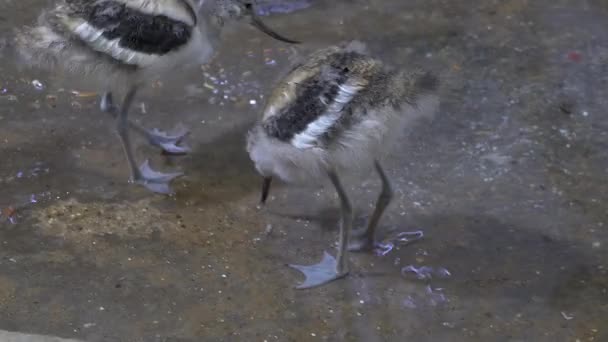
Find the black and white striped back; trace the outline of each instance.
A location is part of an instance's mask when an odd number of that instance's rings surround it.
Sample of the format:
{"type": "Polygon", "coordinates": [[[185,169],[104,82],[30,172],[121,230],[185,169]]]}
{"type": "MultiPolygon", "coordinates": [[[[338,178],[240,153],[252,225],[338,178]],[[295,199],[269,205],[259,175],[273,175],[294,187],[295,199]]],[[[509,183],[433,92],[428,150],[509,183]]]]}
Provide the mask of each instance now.
{"type": "Polygon", "coordinates": [[[98,0],[94,1],[80,0],[65,0],[65,4],[56,8],[49,16],[55,25],[60,25],[65,30],[97,52],[105,54],[122,63],[142,67],[152,64],[160,57],[178,51],[191,41],[197,21],[197,15],[188,0],[163,0],[157,1],[135,0],[98,0]]]}
{"type": "Polygon", "coordinates": [[[285,79],[280,87],[279,96],[284,96],[292,97],[291,101],[286,101],[278,109],[271,98],[262,124],[267,134],[272,137],[290,143],[299,148],[305,148],[319,145],[338,127],[340,122],[345,120],[344,116],[350,113],[348,107],[367,86],[369,82],[367,78],[371,69],[376,69],[378,65],[376,61],[355,51],[336,50],[320,58],[312,58],[309,63],[296,67],[285,79]],[[294,91],[288,92],[289,87],[294,91]]]}

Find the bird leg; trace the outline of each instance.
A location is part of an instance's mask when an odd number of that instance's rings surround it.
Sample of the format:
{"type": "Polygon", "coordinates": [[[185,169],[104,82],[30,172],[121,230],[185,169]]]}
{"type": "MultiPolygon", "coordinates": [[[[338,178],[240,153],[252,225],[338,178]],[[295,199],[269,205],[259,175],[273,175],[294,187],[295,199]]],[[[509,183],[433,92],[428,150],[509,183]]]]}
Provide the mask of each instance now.
{"type": "Polygon", "coordinates": [[[298,270],[306,276],[305,281],[296,287],[298,289],[310,288],[322,285],[345,276],[349,273],[347,256],[349,236],[353,221],[353,213],[351,204],[347,195],[340,182],[336,173],[332,171],[329,176],[340,198],[341,210],[340,232],[337,257],[335,258],[325,251],[321,262],[317,264],[308,266],[304,265],[288,265],[298,270]]]}
{"type": "MultiPolygon", "coordinates": [[[[141,126],[130,120],[127,121],[130,128],[145,138],[152,145],[161,148],[166,154],[185,154],[190,152],[190,148],[181,144],[184,138],[189,134],[189,130],[182,125],[178,126],[174,135],[171,135],[163,131],[157,129],[149,130],[141,126]]],[[[100,104],[101,110],[110,114],[117,118],[119,114],[119,109],[113,104],[112,92],[106,92],[102,97],[100,104]]]]}
{"type": "Polygon", "coordinates": [[[131,181],[144,186],[154,192],[165,194],[169,194],[172,192],[169,186],[169,182],[173,179],[182,175],[182,173],[174,173],[164,174],[151,169],[147,160],[139,167],[136,165],[132,150],[129,132],[130,124],[128,118],[128,112],[137,91],[137,87],[131,87],[126,96],[116,119],[116,130],[121,140],[126,157],[131,171],[132,179],[131,181]]]}
{"type": "Polygon", "coordinates": [[[423,236],[422,232],[402,232],[396,235],[395,242],[388,242],[388,244],[378,240],[376,234],[376,229],[380,219],[385,210],[391,202],[393,196],[393,192],[391,184],[380,163],[376,160],[374,163],[375,168],[382,182],[382,189],[376,202],[375,208],[372,215],[369,220],[366,228],[355,230],[347,248],[351,251],[370,251],[376,249],[380,250],[380,254],[389,247],[392,248],[393,244],[397,242],[401,242],[408,243],[419,239],[423,236]]]}

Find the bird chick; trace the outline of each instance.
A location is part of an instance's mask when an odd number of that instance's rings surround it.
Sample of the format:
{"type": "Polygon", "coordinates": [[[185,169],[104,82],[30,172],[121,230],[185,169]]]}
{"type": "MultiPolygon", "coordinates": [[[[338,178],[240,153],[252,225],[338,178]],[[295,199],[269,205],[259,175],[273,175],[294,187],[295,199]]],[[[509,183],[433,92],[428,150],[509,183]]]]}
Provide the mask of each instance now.
{"type": "Polygon", "coordinates": [[[102,97],[101,108],[116,117],[116,126],[131,172],[131,180],[157,193],[171,193],[169,182],[182,173],[165,174],[151,170],[147,160],[139,168],[135,163],[130,140],[130,129],[142,135],[153,145],[173,154],[185,154],[190,150],[181,143],[188,132],[184,129],[174,135],[155,129],[151,131],[128,120],[129,110],[137,92],[143,84],[188,64],[209,62],[219,41],[219,36],[225,20],[249,18],[252,24],[276,39],[294,42],[277,34],[262,23],[257,17],[251,2],[239,0],[206,0],[196,3],[192,0],[57,0],[51,8],[43,12],[37,26],[20,28],[16,33],[16,42],[23,61],[28,64],[55,71],[80,75],[95,81],[107,91],[102,97]],[[114,105],[110,90],[125,86],[127,90],[120,108],[114,105]]]}
{"type": "Polygon", "coordinates": [[[369,56],[360,42],[346,44],[327,48],[314,53],[304,62],[294,67],[279,83],[266,103],[261,120],[249,131],[247,139],[247,150],[257,170],[264,178],[262,193],[262,203],[267,199],[272,177],[277,177],[286,182],[305,185],[316,184],[329,180],[340,198],[341,212],[340,234],[337,258],[325,253],[322,262],[312,266],[290,265],[306,275],[306,280],[297,288],[306,288],[321,285],[344,276],[348,273],[347,250],[370,250],[377,244],[376,229],[379,219],[390,202],[393,194],[389,178],[381,166],[381,160],[396,144],[405,131],[416,119],[433,116],[438,107],[438,78],[429,72],[420,71],[392,70],[377,59],[369,56]],[[366,228],[350,236],[353,221],[352,204],[341,180],[344,175],[361,174],[374,168],[382,181],[382,189],[366,228]]]}

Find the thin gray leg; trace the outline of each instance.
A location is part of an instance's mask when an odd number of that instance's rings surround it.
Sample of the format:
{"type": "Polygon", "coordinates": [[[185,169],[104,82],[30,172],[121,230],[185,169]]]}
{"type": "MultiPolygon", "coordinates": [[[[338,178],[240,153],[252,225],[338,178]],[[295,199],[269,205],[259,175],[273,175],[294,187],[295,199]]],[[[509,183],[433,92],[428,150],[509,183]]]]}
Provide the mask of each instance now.
{"type": "Polygon", "coordinates": [[[337,274],[344,274],[348,273],[348,262],[347,258],[349,239],[353,223],[353,212],[351,204],[347,194],[342,186],[336,173],[330,171],[329,176],[337,192],[340,199],[341,209],[340,236],[339,236],[337,260],[337,274]]]}
{"type": "Polygon", "coordinates": [[[129,125],[128,114],[138,88],[134,86],[130,88],[126,95],[121,108],[118,114],[119,114],[116,120],[116,129],[121,140],[123,148],[125,154],[131,171],[132,181],[137,181],[143,178],[141,173],[136,163],[133,155],[129,132],[129,125]]]}
{"type": "Polygon", "coordinates": [[[150,190],[157,193],[168,194],[172,193],[169,183],[173,179],[182,175],[182,173],[172,173],[166,174],[155,171],[151,169],[147,160],[139,167],[137,167],[133,153],[129,134],[130,124],[128,118],[128,113],[137,91],[136,86],[130,88],[126,95],[116,120],[116,129],[121,140],[122,144],[131,172],[131,181],[144,186],[150,190]]]}
{"type": "Polygon", "coordinates": [[[353,210],[349,198],[341,184],[339,178],[334,171],[328,173],[329,177],[337,192],[340,199],[341,211],[340,233],[338,247],[337,259],[325,251],[322,261],[317,264],[308,266],[302,265],[289,265],[302,272],[306,277],[304,282],[295,288],[301,289],[310,288],[322,285],[343,277],[347,275],[349,271],[348,266],[348,248],[349,237],[353,222],[353,210]]]}
{"type": "Polygon", "coordinates": [[[376,237],[375,234],[378,223],[383,213],[390,203],[393,197],[394,193],[390,182],[383,169],[381,165],[378,161],[375,161],[374,165],[378,174],[381,179],[382,183],[382,189],[377,200],[375,208],[373,213],[368,223],[367,231],[366,236],[373,241],[376,237]]]}
{"type": "MultiPolygon", "coordinates": [[[[131,129],[145,138],[152,145],[161,148],[165,153],[172,154],[185,154],[190,152],[190,148],[182,144],[183,139],[190,133],[183,125],[179,125],[176,133],[172,135],[157,129],[149,130],[141,126],[130,120],[128,120],[128,124],[131,129]]],[[[119,116],[120,112],[114,104],[111,92],[106,92],[101,99],[100,107],[102,111],[109,113],[116,118],[119,116]]]]}
{"type": "Polygon", "coordinates": [[[368,251],[373,249],[376,245],[376,230],[380,219],[385,210],[391,202],[394,193],[390,181],[386,175],[379,161],[375,160],[374,163],[375,169],[382,182],[382,189],[377,199],[375,207],[372,215],[369,219],[366,229],[355,233],[349,246],[349,250],[354,251],[368,251]]]}
{"type": "Polygon", "coordinates": [[[374,164],[375,168],[382,182],[382,189],[376,202],[374,210],[368,222],[366,229],[353,232],[349,245],[349,251],[368,251],[373,250],[379,255],[384,255],[392,250],[395,245],[405,245],[421,239],[424,235],[422,231],[403,231],[395,233],[381,241],[378,238],[376,231],[381,217],[393,198],[393,192],[391,184],[382,167],[379,161],[375,160],[374,164]]]}

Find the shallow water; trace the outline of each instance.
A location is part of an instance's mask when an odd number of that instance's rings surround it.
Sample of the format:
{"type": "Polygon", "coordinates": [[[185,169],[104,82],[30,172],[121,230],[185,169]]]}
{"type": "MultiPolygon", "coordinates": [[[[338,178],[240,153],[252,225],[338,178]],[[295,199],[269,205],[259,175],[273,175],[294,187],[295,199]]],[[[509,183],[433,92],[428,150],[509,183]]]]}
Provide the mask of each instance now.
{"type": "MultiPolygon", "coordinates": [[[[99,110],[93,86],[46,72],[16,68],[11,51],[10,28],[33,22],[44,4],[42,0],[5,1],[0,7],[0,209],[0,329],[97,341],[521,341],[608,341],[608,181],[608,96],[608,7],[604,1],[430,1],[426,0],[316,1],[266,1],[264,10],[279,12],[264,19],[281,33],[306,42],[297,48],[270,40],[245,25],[234,25],[226,34],[215,60],[205,68],[193,67],[154,84],[142,93],[132,117],[149,127],[170,128],[180,121],[191,129],[192,155],[167,158],[138,139],[137,159],[149,158],[158,170],[183,170],[187,175],[175,182],[176,197],[156,196],[127,183],[128,171],[110,119],[99,110]],[[352,39],[364,40],[374,54],[395,66],[432,68],[443,75],[445,92],[440,113],[432,123],[420,123],[385,163],[396,189],[396,199],[381,222],[383,235],[401,229],[424,231],[424,239],[394,249],[383,256],[352,254],[350,277],[304,292],[292,289],[303,278],[284,264],[318,262],[324,250],[332,251],[337,235],[337,202],[332,189],[317,191],[276,186],[266,209],[257,210],[260,181],[244,150],[244,134],[256,118],[273,83],[292,60],[322,46],[352,39]]],[[[380,185],[372,174],[367,181],[347,185],[361,217],[369,214],[380,185]]]]}

